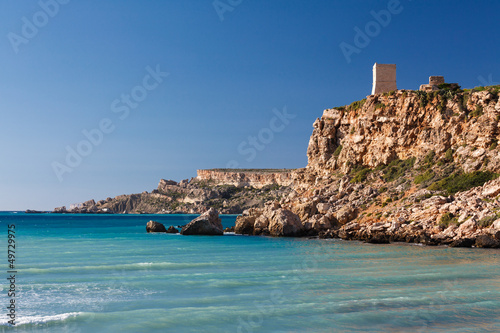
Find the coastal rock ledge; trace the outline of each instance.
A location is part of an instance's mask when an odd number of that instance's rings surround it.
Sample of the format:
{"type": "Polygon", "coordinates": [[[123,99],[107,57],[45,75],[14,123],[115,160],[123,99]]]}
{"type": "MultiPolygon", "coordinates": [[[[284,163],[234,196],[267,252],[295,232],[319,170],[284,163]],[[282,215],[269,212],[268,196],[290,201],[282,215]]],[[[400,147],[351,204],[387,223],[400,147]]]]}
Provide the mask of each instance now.
{"type": "Polygon", "coordinates": [[[182,228],[181,233],[183,235],[223,235],[223,229],[220,217],[218,211],[211,207],[210,209],[195,219],[190,222],[182,228]]]}
{"type": "Polygon", "coordinates": [[[245,211],[242,216],[238,216],[236,220],[235,229],[235,234],[260,235],[268,235],[278,237],[298,237],[304,235],[304,229],[299,217],[291,211],[280,207],[282,206],[277,202],[267,202],[264,209],[257,209],[255,208],[245,211]]]}

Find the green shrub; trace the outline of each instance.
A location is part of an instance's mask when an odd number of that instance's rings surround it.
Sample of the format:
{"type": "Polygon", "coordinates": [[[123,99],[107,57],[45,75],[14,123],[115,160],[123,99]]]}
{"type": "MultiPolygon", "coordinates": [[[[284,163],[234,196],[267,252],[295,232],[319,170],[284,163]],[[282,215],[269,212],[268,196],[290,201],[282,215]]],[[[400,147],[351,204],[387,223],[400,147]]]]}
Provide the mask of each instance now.
{"type": "Polygon", "coordinates": [[[493,215],[484,218],[478,221],[478,225],[482,227],[482,228],[486,228],[490,227],[493,223],[495,221],[500,217],[497,215],[493,215]]]}
{"type": "Polygon", "coordinates": [[[363,168],[363,169],[357,172],[350,182],[353,183],[357,183],[362,182],[366,180],[368,175],[371,171],[371,169],[369,168],[363,168]]]}
{"type": "Polygon", "coordinates": [[[403,161],[403,160],[398,159],[393,161],[385,168],[383,177],[386,182],[390,182],[401,177],[403,177],[407,170],[410,170],[413,166],[415,162],[415,157],[414,157],[403,161]]]}
{"type": "MultiPolygon", "coordinates": [[[[390,197],[388,198],[382,203],[382,207],[385,207],[386,206],[394,200],[390,197]]],[[[396,199],[397,201],[397,198],[396,199]]]]}
{"type": "Polygon", "coordinates": [[[483,113],[483,107],[481,105],[477,105],[475,110],[472,113],[471,111],[471,116],[474,117],[480,117],[483,113]]]}
{"type": "Polygon", "coordinates": [[[491,145],[490,144],[489,150],[493,150],[497,148],[498,142],[497,140],[494,140],[491,145]]]}
{"type": "Polygon", "coordinates": [[[453,153],[454,153],[452,148],[449,148],[446,152],[444,157],[447,163],[448,162],[452,162],[453,160],[453,153]]]}
{"type": "Polygon", "coordinates": [[[448,212],[441,216],[439,223],[439,226],[446,228],[450,226],[452,224],[458,224],[458,218],[453,215],[452,213],[448,212]]]}
{"type": "Polygon", "coordinates": [[[429,198],[433,196],[433,194],[429,193],[422,195],[416,198],[415,200],[416,202],[420,202],[421,201],[429,198]]]}
{"type": "Polygon", "coordinates": [[[417,91],[416,93],[420,100],[420,107],[424,107],[428,104],[429,100],[429,96],[428,96],[427,92],[423,91],[417,91]]]}
{"type": "Polygon", "coordinates": [[[434,178],[435,174],[432,170],[428,170],[423,173],[415,177],[414,182],[415,184],[419,184],[424,183],[434,178]]]}
{"type": "Polygon", "coordinates": [[[497,86],[492,86],[490,87],[490,91],[492,94],[497,96],[497,98],[500,91],[500,85],[495,85],[497,86]]]}
{"type": "Polygon", "coordinates": [[[426,156],[422,162],[424,168],[429,168],[432,166],[435,156],[436,155],[434,150],[431,150],[426,156]]]}
{"type": "Polygon", "coordinates": [[[462,106],[464,110],[468,110],[468,106],[467,104],[469,97],[469,92],[464,91],[464,93],[462,97],[462,106]]]}
{"type": "Polygon", "coordinates": [[[336,157],[338,157],[340,154],[342,150],[342,145],[339,145],[336,149],[333,154],[336,157]]]}
{"type": "Polygon", "coordinates": [[[439,84],[438,87],[440,89],[449,89],[451,85],[452,84],[446,83],[442,83],[444,84],[439,84]]]}
{"type": "Polygon", "coordinates": [[[348,108],[347,106],[347,110],[352,111],[356,110],[361,109],[364,104],[365,104],[366,100],[366,98],[359,101],[356,101],[350,104],[348,108]]]}
{"type": "Polygon", "coordinates": [[[385,109],[386,105],[383,103],[376,103],[375,106],[375,110],[380,109],[385,109]]]}
{"type": "Polygon", "coordinates": [[[433,183],[428,188],[429,190],[444,191],[449,195],[452,195],[458,192],[465,191],[474,187],[480,186],[490,180],[495,179],[500,175],[487,171],[486,172],[480,171],[475,171],[475,172],[463,174],[455,173],[443,179],[433,183]]]}
{"type": "Polygon", "coordinates": [[[179,192],[172,190],[168,190],[170,191],[163,192],[163,194],[170,197],[174,200],[180,199],[185,197],[187,195],[184,193],[179,192]]]}

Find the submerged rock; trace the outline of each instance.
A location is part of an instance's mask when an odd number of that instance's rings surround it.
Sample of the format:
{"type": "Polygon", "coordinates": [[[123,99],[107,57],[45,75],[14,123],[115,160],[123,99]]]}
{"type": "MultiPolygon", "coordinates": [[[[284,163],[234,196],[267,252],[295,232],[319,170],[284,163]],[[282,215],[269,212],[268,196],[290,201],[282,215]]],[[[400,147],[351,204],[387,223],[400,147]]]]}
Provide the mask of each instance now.
{"type": "Polygon", "coordinates": [[[149,221],[146,226],[146,229],[148,233],[161,232],[165,233],[167,231],[164,225],[158,222],[154,221],[149,221]]]}
{"type": "Polygon", "coordinates": [[[185,226],[181,229],[181,234],[186,235],[223,235],[223,229],[222,225],[221,220],[218,213],[214,208],[210,208],[210,209],[195,219],[190,222],[185,226]]]}
{"type": "Polygon", "coordinates": [[[227,232],[233,232],[235,231],[235,227],[233,225],[232,227],[228,227],[224,229],[225,234],[227,232]]]}
{"type": "Polygon", "coordinates": [[[171,226],[165,231],[168,233],[176,234],[180,232],[173,226],[171,226]]]}

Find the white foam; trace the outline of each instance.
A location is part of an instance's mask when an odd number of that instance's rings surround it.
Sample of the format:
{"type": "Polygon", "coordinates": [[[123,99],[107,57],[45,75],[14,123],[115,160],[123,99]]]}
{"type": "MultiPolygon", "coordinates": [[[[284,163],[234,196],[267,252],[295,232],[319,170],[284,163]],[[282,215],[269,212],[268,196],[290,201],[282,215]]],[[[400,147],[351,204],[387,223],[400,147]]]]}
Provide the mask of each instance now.
{"type": "MultiPolygon", "coordinates": [[[[44,316],[22,316],[16,317],[16,326],[30,324],[42,324],[55,321],[63,321],[69,318],[78,316],[83,314],[83,312],[72,312],[70,313],[66,313],[54,315],[44,316]]],[[[0,326],[12,326],[8,323],[8,319],[1,318],[0,321],[0,326]]]]}

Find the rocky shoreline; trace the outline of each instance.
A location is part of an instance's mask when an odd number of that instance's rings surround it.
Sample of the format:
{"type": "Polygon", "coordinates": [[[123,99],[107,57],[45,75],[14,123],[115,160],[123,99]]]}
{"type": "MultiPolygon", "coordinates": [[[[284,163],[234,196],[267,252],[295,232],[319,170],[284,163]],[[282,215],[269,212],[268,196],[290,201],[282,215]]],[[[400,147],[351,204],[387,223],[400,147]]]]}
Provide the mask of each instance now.
{"type": "MultiPolygon", "coordinates": [[[[74,206],[68,209],[64,206],[53,209],[53,213],[103,214],[200,214],[211,208],[215,208],[223,214],[240,214],[246,209],[254,207],[262,207],[266,200],[278,200],[292,192],[291,186],[284,186],[277,184],[270,184],[267,178],[262,179],[262,186],[249,186],[245,183],[234,185],[232,179],[230,184],[222,184],[217,180],[193,178],[190,180],[177,181],[161,179],[157,188],[150,192],[145,192],[138,194],[123,195],[98,201],[90,200],[74,206]]],[[[234,173],[241,179],[245,179],[244,173],[234,173]]]]}
{"type": "Polygon", "coordinates": [[[237,218],[234,230],[236,234],[293,237],[337,238],[375,243],[403,242],[464,247],[500,248],[500,138],[500,86],[485,87],[469,90],[446,84],[434,91],[419,91],[401,90],[369,96],[365,99],[340,107],[325,110],[322,116],[315,121],[307,152],[308,164],[306,168],[291,170],[281,176],[260,174],[248,177],[236,171],[218,170],[202,172],[204,179],[178,182],[162,180],[154,192],[105,199],[96,203],[92,201],[82,207],[88,212],[102,212],[106,209],[115,212],[202,213],[212,208],[224,213],[242,213],[237,218]],[[253,182],[267,183],[261,188],[247,186],[253,182]],[[272,184],[274,178],[291,186],[272,184]]]}
{"type": "Polygon", "coordinates": [[[235,232],[245,234],[279,236],[316,236],[322,238],[338,238],[376,243],[404,242],[463,247],[500,248],[500,182],[497,178],[500,170],[500,156],[497,143],[500,138],[499,122],[500,114],[499,85],[472,91],[443,89],[432,92],[398,91],[370,96],[348,106],[325,110],[322,117],[316,120],[308,149],[308,166],[294,172],[294,192],[278,202],[267,203],[265,208],[247,210],[237,219],[235,232]],[[280,229],[288,232],[276,232],[276,224],[288,225],[280,229]],[[289,221],[282,221],[284,216],[289,216],[289,221]]]}

